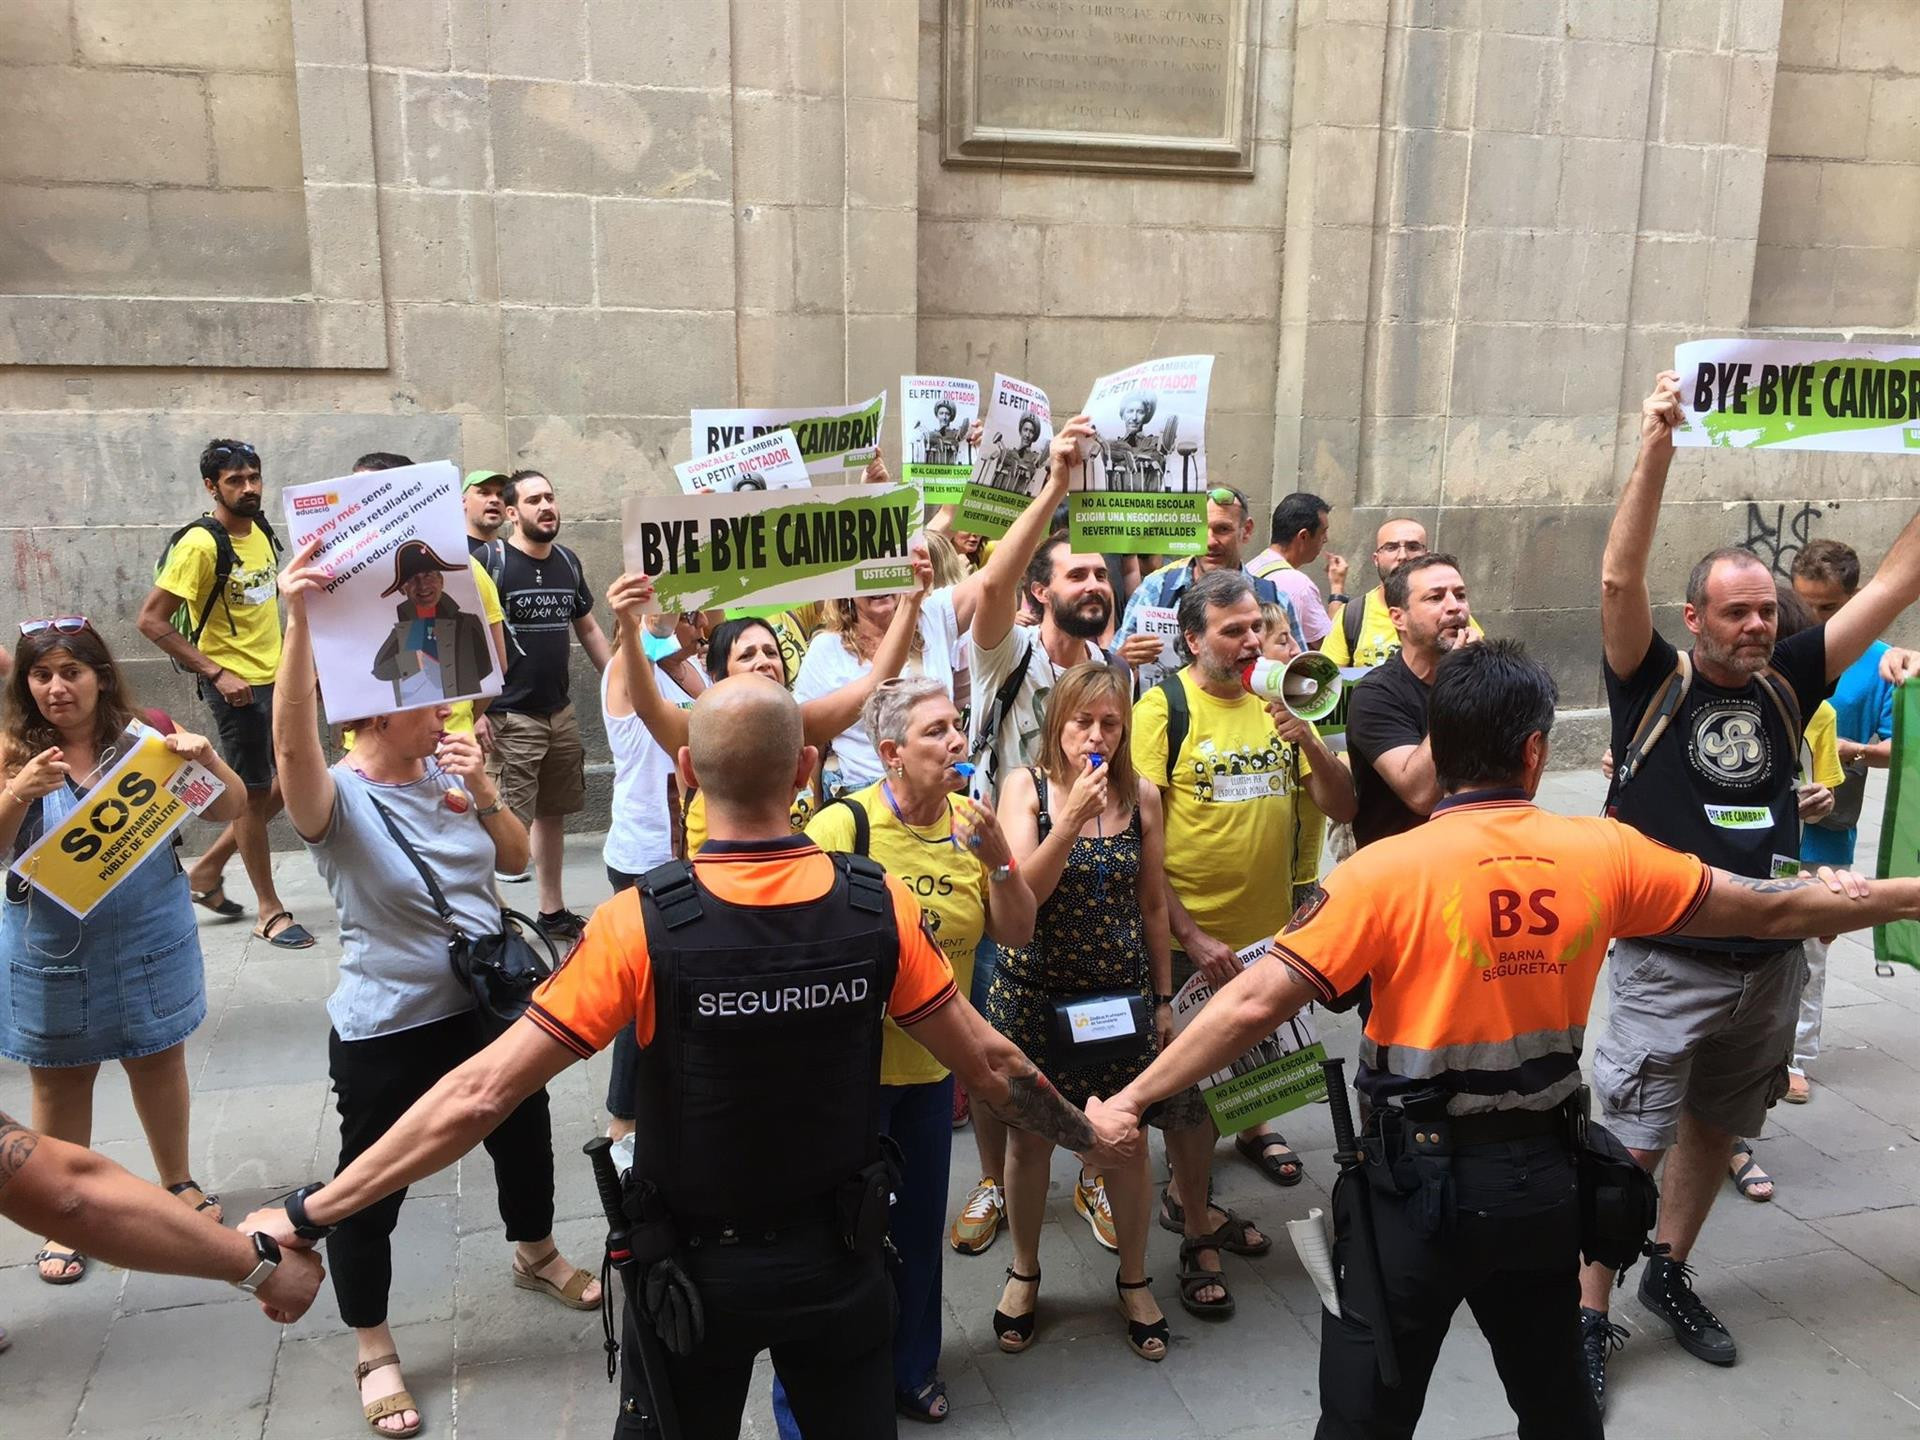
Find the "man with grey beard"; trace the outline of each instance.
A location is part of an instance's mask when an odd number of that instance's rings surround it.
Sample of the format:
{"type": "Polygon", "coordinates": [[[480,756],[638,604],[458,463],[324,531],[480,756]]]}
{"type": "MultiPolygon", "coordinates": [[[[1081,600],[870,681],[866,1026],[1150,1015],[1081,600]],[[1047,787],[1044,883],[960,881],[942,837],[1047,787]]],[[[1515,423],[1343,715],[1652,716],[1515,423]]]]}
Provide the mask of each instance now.
{"type": "Polygon", "coordinates": [[[1467,588],[1456,559],[1445,553],[1427,552],[1402,563],[1384,579],[1384,598],[1401,647],[1356,685],[1349,706],[1347,738],[1358,801],[1353,827],[1359,846],[1415,828],[1429,816],[1441,797],[1428,739],[1428,695],[1439,661],[1446,653],[1479,637],[1472,623],[1467,588]]]}

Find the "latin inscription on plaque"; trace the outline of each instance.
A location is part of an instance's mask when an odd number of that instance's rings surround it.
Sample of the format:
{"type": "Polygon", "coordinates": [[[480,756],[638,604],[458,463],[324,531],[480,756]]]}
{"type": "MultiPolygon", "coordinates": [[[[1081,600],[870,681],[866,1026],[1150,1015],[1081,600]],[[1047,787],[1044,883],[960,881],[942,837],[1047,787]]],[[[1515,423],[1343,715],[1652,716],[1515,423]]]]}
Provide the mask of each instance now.
{"type": "Polygon", "coordinates": [[[1251,129],[1259,0],[946,0],[946,159],[952,162],[1251,174],[1251,129]]]}

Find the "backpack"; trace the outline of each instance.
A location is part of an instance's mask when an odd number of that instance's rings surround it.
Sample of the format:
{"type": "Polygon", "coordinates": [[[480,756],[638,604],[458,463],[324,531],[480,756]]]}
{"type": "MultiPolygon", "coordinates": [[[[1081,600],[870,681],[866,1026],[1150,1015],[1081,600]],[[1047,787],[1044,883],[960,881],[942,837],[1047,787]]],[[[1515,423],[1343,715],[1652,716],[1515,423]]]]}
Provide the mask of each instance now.
{"type": "MultiPolygon", "coordinates": [[[[172,550],[185,536],[196,530],[204,530],[211,536],[215,549],[213,585],[201,604],[198,621],[193,618],[193,604],[183,598],[169,617],[172,628],[196,647],[209,620],[216,598],[227,612],[229,634],[238,634],[226,590],[227,581],[239,561],[227,528],[210,514],[203,514],[170,534],[154,569],[156,582],[164,571],[172,550]]],[[[276,558],[284,548],[270,524],[263,516],[255,516],[253,522],[266,536],[276,558]]],[[[172,666],[182,673],[192,673],[175,658],[172,666]]]]}
{"type": "MultiPolygon", "coordinates": [[[[1693,676],[1693,662],[1689,652],[1677,652],[1675,670],[1664,680],[1647,707],[1623,756],[1617,758],[1613,791],[1614,798],[1637,775],[1647,752],[1667,731],[1689,692],[1693,676]]],[[[1756,677],[1773,702],[1796,745],[1804,730],[1799,703],[1791,682],[1770,664],[1756,677]]]]}
{"type": "Polygon", "coordinates": [[[1363,627],[1366,603],[1372,592],[1370,591],[1356,598],[1350,598],[1343,607],[1341,621],[1350,664],[1357,663],[1353,658],[1357,649],[1363,627]]]}
{"type": "Polygon", "coordinates": [[[829,806],[844,806],[853,816],[854,831],[853,856],[868,857],[870,848],[870,819],[864,807],[850,797],[842,796],[828,802],[829,806]]]}
{"type": "Polygon", "coordinates": [[[1162,680],[1157,688],[1166,696],[1167,709],[1166,786],[1171,787],[1174,780],[1176,758],[1190,728],[1190,709],[1179,671],[1162,680]]]}
{"type": "MultiPolygon", "coordinates": [[[[507,593],[504,577],[507,542],[497,537],[483,543],[480,553],[483,566],[501,597],[505,631],[514,652],[523,659],[526,653],[517,636],[517,630],[511,618],[511,611],[504,601],[507,593]]],[[[584,589],[583,575],[577,559],[569,548],[556,543],[553,550],[564,559],[573,579],[573,588],[576,593],[584,589]]]]}

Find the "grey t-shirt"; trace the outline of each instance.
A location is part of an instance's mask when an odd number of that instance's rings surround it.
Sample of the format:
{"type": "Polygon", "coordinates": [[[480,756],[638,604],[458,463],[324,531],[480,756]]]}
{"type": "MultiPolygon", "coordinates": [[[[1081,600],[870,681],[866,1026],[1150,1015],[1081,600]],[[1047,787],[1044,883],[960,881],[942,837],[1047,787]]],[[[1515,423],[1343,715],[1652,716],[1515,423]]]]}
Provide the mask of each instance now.
{"type": "Polygon", "coordinates": [[[435,878],[461,931],[473,939],[499,931],[501,910],[493,879],[495,844],[471,808],[460,814],[446,807],[444,794],[459,783],[429,759],[423,779],[398,786],[368,781],[344,759],[331,768],[337,796],[327,833],[307,845],[332,895],[339,916],[342,951],[338,983],[327,1004],[335,1031],[346,1041],[396,1033],[445,1019],[472,1008],[472,996],[454,977],[448,959],[448,935],[415,868],[392,837],[371,802],[376,795],[435,878]]]}

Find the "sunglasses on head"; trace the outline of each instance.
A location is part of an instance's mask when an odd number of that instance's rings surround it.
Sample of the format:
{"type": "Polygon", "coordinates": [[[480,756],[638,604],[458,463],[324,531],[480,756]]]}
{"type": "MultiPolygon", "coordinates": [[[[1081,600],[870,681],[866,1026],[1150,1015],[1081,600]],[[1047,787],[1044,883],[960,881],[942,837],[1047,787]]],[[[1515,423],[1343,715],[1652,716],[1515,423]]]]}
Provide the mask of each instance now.
{"type": "Polygon", "coordinates": [[[249,444],[216,447],[208,452],[208,457],[220,470],[249,467],[260,468],[260,458],[255,448],[249,444]]]}
{"type": "Polygon", "coordinates": [[[32,636],[50,631],[62,634],[75,634],[91,628],[87,617],[75,615],[51,617],[20,622],[19,629],[22,636],[32,636]]]}
{"type": "Polygon", "coordinates": [[[1212,503],[1223,506],[1234,505],[1246,510],[1247,500],[1231,487],[1216,486],[1208,490],[1207,497],[1212,503]]]}

